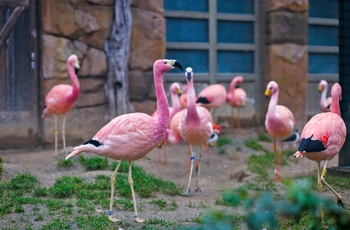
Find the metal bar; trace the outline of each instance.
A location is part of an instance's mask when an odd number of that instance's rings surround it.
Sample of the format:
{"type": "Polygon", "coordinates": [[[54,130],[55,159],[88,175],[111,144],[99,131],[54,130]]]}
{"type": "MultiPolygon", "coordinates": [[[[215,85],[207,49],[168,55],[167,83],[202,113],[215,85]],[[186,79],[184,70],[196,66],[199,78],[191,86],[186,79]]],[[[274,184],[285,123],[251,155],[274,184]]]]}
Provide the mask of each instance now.
{"type": "Polygon", "coordinates": [[[309,18],[308,21],[309,24],[312,25],[331,26],[339,26],[339,20],[337,19],[315,18],[309,18]]]}
{"type": "Polygon", "coordinates": [[[337,46],[308,46],[308,52],[311,53],[323,53],[338,54],[339,52],[339,47],[337,46]]]}
{"type": "Polygon", "coordinates": [[[216,82],[217,80],[217,8],[217,4],[216,0],[209,0],[209,16],[210,14],[209,23],[209,46],[210,44],[209,53],[209,83],[212,84],[216,82]]]}
{"type": "Polygon", "coordinates": [[[164,11],[164,16],[167,18],[183,18],[200,19],[208,19],[209,17],[209,13],[205,12],[201,12],[185,11],[164,11]]]}
{"type": "Polygon", "coordinates": [[[17,6],[29,7],[30,3],[29,0],[0,0],[0,8],[5,7],[19,7],[17,6]]]}

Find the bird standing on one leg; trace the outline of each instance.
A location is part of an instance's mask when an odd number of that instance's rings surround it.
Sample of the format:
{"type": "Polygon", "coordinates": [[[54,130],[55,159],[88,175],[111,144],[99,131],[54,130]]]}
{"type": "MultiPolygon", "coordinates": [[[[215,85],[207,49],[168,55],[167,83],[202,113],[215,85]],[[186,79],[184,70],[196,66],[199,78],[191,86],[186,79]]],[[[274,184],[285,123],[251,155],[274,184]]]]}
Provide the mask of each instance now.
{"type": "Polygon", "coordinates": [[[182,66],[176,60],[160,59],[155,62],[153,66],[154,80],[155,89],[157,101],[157,112],[154,117],[143,113],[132,113],[119,116],[115,118],[107,124],[99,131],[95,135],[92,139],[79,146],[75,147],[73,152],[66,157],[66,160],[82,152],[92,152],[105,157],[120,161],[111,177],[111,190],[110,209],[108,212],[109,219],[114,222],[120,221],[113,216],[113,208],[114,192],[115,178],[122,161],[129,161],[129,169],[128,180],[130,185],[134,207],[134,218],[136,222],[144,222],[138,216],[136,201],[133,186],[131,162],[141,158],[151,151],[160,142],[164,140],[165,136],[165,132],[168,125],[169,117],[168,100],[163,85],[162,74],[171,69],[177,67],[182,70],[182,66]]]}
{"type": "MultiPolygon", "coordinates": [[[[236,108],[237,108],[237,121],[238,129],[241,130],[240,121],[240,117],[239,112],[241,108],[245,105],[247,98],[246,92],[241,88],[238,87],[243,83],[243,79],[244,80],[242,76],[237,76],[231,80],[229,91],[227,95],[226,101],[231,107],[236,108]]],[[[234,109],[233,111],[230,124],[230,129],[233,130],[234,118],[234,109]]]]}
{"type": "Polygon", "coordinates": [[[63,146],[64,150],[66,148],[65,133],[65,123],[67,114],[73,106],[78,97],[80,93],[80,84],[77,75],[77,73],[80,67],[79,62],[77,56],[73,54],[68,58],[67,63],[68,71],[72,84],[73,85],[61,84],[57,85],[52,88],[47,95],[45,99],[45,107],[42,114],[42,118],[50,114],[54,115],[55,129],[54,131],[55,135],[55,158],[57,155],[58,129],[57,128],[57,115],[63,115],[62,130],[63,146]]]}
{"type": "Polygon", "coordinates": [[[325,178],[327,162],[333,158],[340,150],[345,142],[346,134],[346,126],[340,115],[339,101],[341,98],[342,91],[341,86],[336,82],[331,89],[332,107],[332,112],[325,112],[314,115],[304,127],[301,135],[301,139],[298,150],[293,156],[297,158],[302,157],[304,154],[308,159],[316,162],[318,171],[318,189],[321,194],[322,188],[322,182],[336,195],[339,204],[343,206],[342,197],[326,182],[325,178]],[[322,173],[320,169],[320,161],[325,161],[322,173]]]}
{"type": "MultiPolygon", "coordinates": [[[[192,147],[196,145],[200,145],[206,144],[209,139],[213,134],[212,119],[211,115],[207,109],[196,105],[195,97],[195,93],[193,79],[193,73],[192,68],[188,67],[186,70],[186,79],[188,88],[187,91],[187,107],[182,114],[181,120],[179,126],[180,133],[184,141],[188,142],[191,163],[189,179],[187,188],[184,195],[190,195],[190,188],[193,169],[194,158],[195,153],[193,151],[192,147]]],[[[197,190],[200,191],[199,187],[200,173],[200,162],[198,165],[198,186],[197,190]]],[[[201,158],[201,153],[200,151],[199,162],[201,158]]]]}
{"type": "Polygon", "coordinates": [[[282,142],[281,147],[277,157],[276,144],[276,139],[282,139],[286,137],[292,133],[294,128],[295,120],[292,112],[286,107],[282,105],[277,105],[278,101],[279,89],[278,84],[274,81],[270,81],[267,86],[265,93],[266,98],[272,94],[269,104],[267,114],[266,112],[265,125],[267,131],[273,138],[274,158],[275,168],[275,172],[274,181],[281,181],[280,174],[280,169],[282,153],[282,142]]]}
{"type": "Polygon", "coordinates": [[[332,98],[330,97],[326,97],[327,93],[328,84],[327,81],[323,80],[322,79],[319,83],[318,87],[318,91],[321,92],[320,103],[320,107],[323,112],[331,112],[332,100],[332,98]]]}

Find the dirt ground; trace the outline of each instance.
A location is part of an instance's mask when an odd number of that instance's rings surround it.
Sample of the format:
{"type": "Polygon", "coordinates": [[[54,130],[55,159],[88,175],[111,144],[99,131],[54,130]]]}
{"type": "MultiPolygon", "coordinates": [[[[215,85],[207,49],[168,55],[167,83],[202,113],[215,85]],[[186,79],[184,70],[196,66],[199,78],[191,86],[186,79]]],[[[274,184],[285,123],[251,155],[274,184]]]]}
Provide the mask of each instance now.
{"type": "MultiPolygon", "coordinates": [[[[224,208],[216,206],[215,201],[220,196],[220,192],[226,188],[233,188],[241,186],[248,182],[253,182],[255,175],[247,169],[246,160],[253,154],[264,154],[261,152],[255,151],[244,146],[244,140],[257,139],[258,133],[264,133],[264,127],[242,129],[241,133],[235,131],[231,133],[225,132],[220,135],[231,139],[232,143],[219,148],[215,147],[211,148],[212,154],[205,153],[202,158],[200,187],[202,192],[194,192],[192,197],[177,196],[173,197],[166,197],[161,194],[157,195],[158,200],[162,198],[169,201],[175,200],[179,206],[176,211],[162,211],[149,208],[145,206],[140,208],[139,215],[141,218],[148,219],[158,218],[167,221],[178,221],[184,224],[192,225],[191,220],[208,211],[208,208],[224,208]]],[[[81,166],[73,169],[66,170],[57,166],[57,159],[54,158],[54,151],[50,149],[46,150],[41,149],[32,151],[6,150],[1,153],[4,163],[4,170],[3,179],[7,180],[20,173],[28,172],[36,176],[42,185],[48,187],[53,185],[56,179],[64,175],[79,176],[84,178],[93,180],[97,174],[111,175],[111,171],[94,171],[86,172],[81,166]]],[[[187,146],[184,142],[177,145],[168,145],[167,151],[168,159],[168,165],[158,163],[158,149],[155,149],[143,158],[134,163],[143,167],[146,172],[153,174],[164,179],[169,180],[180,186],[185,190],[188,182],[186,175],[187,161],[188,163],[187,146]]],[[[315,175],[315,187],[316,185],[316,163],[310,161],[305,158],[295,160],[291,160],[287,166],[283,166],[281,176],[315,175]]],[[[133,212],[120,212],[116,214],[121,220],[129,222],[129,226],[133,226],[137,228],[132,218],[133,212]]],[[[330,161],[328,167],[338,166],[338,161],[337,157],[330,161]]],[[[192,192],[196,187],[197,175],[195,172],[191,186],[192,192]]],[[[272,150],[272,143],[260,142],[267,149],[272,150]]],[[[350,203],[350,199],[349,194],[343,194],[345,203],[350,203]]],[[[147,199],[142,199],[137,197],[138,204],[147,202],[147,199]]],[[[273,176],[273,167],[270,170],[270,177],[266,180],[272,180],[273,176]]],[[[71,147],[60,153],[62,156],[70,151],[71,147]]],[[[297,149],[296,145],[291,145],[284,148],[297,149]]],[[[329,196],[334,199],[333,195],[325,191],[324,195],[329,196]]],[[[0,226],[4,224],[6,220],[0,221],[0,226]]],[[[200,149],[196,147],[194,149],[197,153],[200,149]]]]}

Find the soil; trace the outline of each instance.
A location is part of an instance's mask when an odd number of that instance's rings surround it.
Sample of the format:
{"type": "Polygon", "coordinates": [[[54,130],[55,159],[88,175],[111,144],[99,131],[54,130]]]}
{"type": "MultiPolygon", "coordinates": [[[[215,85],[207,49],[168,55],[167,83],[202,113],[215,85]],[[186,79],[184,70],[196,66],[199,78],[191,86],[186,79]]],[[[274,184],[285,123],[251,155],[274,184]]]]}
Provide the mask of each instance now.
{"type": "MultiPolygon", "coordinates": [[[[172,197],[161,194],[156,194],[156,199],[164,199],[170,202],[174,199],[179,207],[174,211],[162,211],[152,205],[147,205],[149,201],[155,198],[145,199],[136,197],[139,208],[139,217],[146,219],[160,219],[171,222],[175,221],[186,226],[197,225],[193,220],[205,213],[210,209],[228,209],[225,207],[216,205],[215,200],[220,197],[223,189],[232,189],[254,181],[255,175],[247,169],[246,161],[253,154],[264,154],[263,152],[253,150],[244,146],[244,141],[252,139],[257,140],[258,133],[264,133],[264,127],[254,127],[232,132],[224,132],[220,135],[231,139],[232,143],[221,147],[210,147],[211,154],[207,153],[203,154],[200,169],[201,173],[200,186],[201,192],[194,192],[197,180],[197,173],[194,173],[191,188],[192,196],[176,196],[172,197]]],[[[4,171],[2,180],[7,180],[23,172],[29,172],[38,178],[42,186],[48,187],[53,185],[56,179],[64,175],[80,176],[89,180],[94,180],[95,176],[99,174],[111,175],[111,171],[93,171],[87,172],[80,166],[68,170],[57,166],[57,160],[54,156],[54,151],[50,149],[37,149],[32,151],[6,150],[1,154],[4,162],[4,171]]],[[[134,163],[144,168],[146,172],[153,174],[164,179],[169,180],[182,187],[184,192],[188,182],[186,175],[188,159],[187,146],[184,142],[177,145],[168,144],[167,148],[168,164],[160,163],[158,159],[159,149],[155,149],[143,158],[134,163]]],[[[316,164],[304,158],[296,160],[291,156],[287,165],[282,166],[281,175],[291,177],[305,175],[315,175],[315,187],[316,185],[316,164]]],[[[139,229],[141,225],[133,221],[133,212],[126,212],[115,212],[118,218],[123,220],[122,229],[139,229]]],[[[10,214],[0,221],[0,227],[13,226],[9,224],[21,214],[10,214]]],[[[329,162],[328,167],[337,166],[339,159],[335,158],[329,162]]],[[[260,142],[267,150],[272,151],[272,143],[260,142]]],[[[350,202],[350,190],[346,194],[342,194],[346,204],[350,202]]],[[[295,144],[284,145],[284,149],[297,149],[296,143],[295,144]]],[[[71,151],[71,147],[60,153],[62,157],[71,151]]],[[[333,195],[326,190],[323,194],[335,200],[333,195]]],[[[273,180],[273,168],[270,169],[270,176],[266,180],[273,180]]],[[[34,223],[33,227],[43,225],[45,221],[34,223]]],[[[283,189],[283,183],[277,183],[279,188],[283,189]]],[[[106,212],[106,210],[96,210],[96,212],[106,212]]],[[[194,150],[198,152],[199,148],[195,146],[194,150]]]]}

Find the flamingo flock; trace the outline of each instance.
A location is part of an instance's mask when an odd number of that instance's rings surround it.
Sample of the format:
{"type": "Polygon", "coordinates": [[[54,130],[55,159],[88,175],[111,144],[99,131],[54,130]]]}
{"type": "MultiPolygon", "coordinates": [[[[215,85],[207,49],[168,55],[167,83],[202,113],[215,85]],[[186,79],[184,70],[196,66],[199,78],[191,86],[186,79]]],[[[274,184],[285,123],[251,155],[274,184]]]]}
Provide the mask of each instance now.
{"type": "MultiPolygon", "coordinates": [[[[132,176],[132,162],[142,158],[153,149],[163,143],[165,165],[168,161],[166,152],[167,142],[174,144],[185,142],[188,146],[188,183],[183,195],[188,196],[193,195],[191,188],[193,173],[195,167],[198,174],[195,192],[200,192],[200,164],[202,156],[202,148],[211,144],[217,140],[221,129],[214,121],[214,110],[226,104],[232,108],[230,127],[231,132],[234,126],[234,111],[237,110],[237,129],[241,130],[239,112],[244,106],[247,100],[247,93],[240,87],[244,80],[243,76],[237,76],[232,79],[227,92],[224,85],[218,84],[209,85],[196,95],[194,84],[194,72],[191,67],[185,68],[185,84],[182,92],[180,83],[174,82],[169,89],[172,106],[170,108],[163,84],[163,74],[176,67],[183,71],[183,67],[178,61],[169,59],[158,59],[153,66],[154,82],[157,101],[157,109],[152,116],[142,113],[134,113],[126,114],[116,117],[99,130],[91,139],[76,147],[65,159],[73,157],[83,152],[90,152],[119,161],[111,177],[111,193],[108,217],[112,222],[121,221],[113,215],[114,187],[117,174],[122,161],[128,161],[129,165],[128,179],[130,186],[134,208],[134,220],[139,223],[144,221],[138,214],[132,176]],[[198,155],[194,150],[194,146],[199,146],[198,155]],[[197,166],[193,166],[197,157],[197,166]]],[[[298,149],[293,156],[300,159],[303,155],[308,159],[317,163],[318,189],[321,193],[323,184],[335,194],[339,204],[343,205],[342,198],[325,180],[327,163],[337,154],[344,144],[346,135],[346,126],[340,115],[339,101],[342,93],[341,87],[337,82],[332,86],[331,97],[327,98],[328,83],[323,79],[318,85],[318,89],[321,93],[320,108],[322,112],[312,117],[304,127],[301,136],[295,126],[295,119],[291,110],[285,106],[278,104],[279,88],[277,82],[271,81],[266,85],[265,97],[270,98],[265,119],[265,127],[267,132],[273,139],[274,165],[274,181],[279,182],[281,178],[282,145],[286,142],[293,143],[300,141],[298,149]],[[320,161],[326,161],[321,171],[320,161]],[[280,144],[280,148],[277,152],[277,140],[280,144]]],[[[77,73],[80,66],[76,55],[71,55],[67,61],[67,66],[72,85],[56,85],[50,90],[45,99],[45,107],[41,116],[54,115],[55,123],[55,156],[57,156],[58,141],[57,116],[63,115],[62,130],[63,148],[66,148],[65,131],[66,115],[74,105],[80,93],[80,86],[77,73]]],[[[161,149],[158,158],[161,163],[161,149]]]]}

